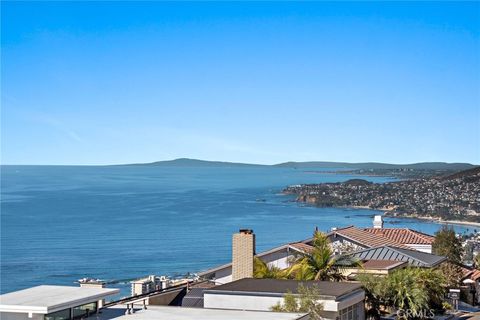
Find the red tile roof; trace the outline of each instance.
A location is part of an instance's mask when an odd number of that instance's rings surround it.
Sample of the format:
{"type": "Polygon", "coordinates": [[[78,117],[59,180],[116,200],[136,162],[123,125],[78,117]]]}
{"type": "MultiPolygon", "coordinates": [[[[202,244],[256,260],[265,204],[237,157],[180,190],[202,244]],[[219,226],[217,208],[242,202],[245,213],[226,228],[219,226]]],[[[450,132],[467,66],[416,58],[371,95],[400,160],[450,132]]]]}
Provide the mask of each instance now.
{"type": "Polygon", "coordinates": [[[381,235],[389,239],[398,243],[405,244],[419,244],[430,245],[434,242],[434,237],[417,231],[406,228],[365,228],[363,230],[375,235],[381,235]]]}
{"type": "Polygon", "coordinates": [[[476,280],[480,279],[480,270],[473,270],[471,274],[470,275],[470,279],[475,280],[473,281],[478,281],[476,280]]]}
{"type": "Polygon", "coordinates": [[[461,266],[460,269],[460,270],[462,273],[462,279],[470,279],[476,281],[479,279],[480,279],[480,270],[474,269],[469,269],[465,267],[461,266]]]}
{"type": "Polygon", "coordinates": [[[404,244],[391,239],[381,234],[375,234],[367,231],[363,229],[357,228],[353,226],[351,226],[344,228],[340,228],[329,233],[329,235],[334,236],[339,235],[343,237],[351,240],[365,246],[370,247],[377,247],[387,245],[398,247],[407,248],[404,244]]]}

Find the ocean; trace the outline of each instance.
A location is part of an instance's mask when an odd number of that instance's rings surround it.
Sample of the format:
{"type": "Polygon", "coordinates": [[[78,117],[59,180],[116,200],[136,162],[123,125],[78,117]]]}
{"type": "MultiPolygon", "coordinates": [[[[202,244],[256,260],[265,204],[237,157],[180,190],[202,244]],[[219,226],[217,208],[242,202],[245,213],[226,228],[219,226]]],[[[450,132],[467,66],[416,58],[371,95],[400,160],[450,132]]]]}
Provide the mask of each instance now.
{"type": "MultiPolygon", "coordinates": [[[[166,167],[144,166],[1,166],[1,275],[0,292],[4,293],[42,284],[73,285],[76,280],[85,277],[99,278],[112,283],[108,286],[121,288],[123,297],[129,294],[129,280],[152,274],[174,277],[197,272],[228,262],[231,257],[231,235],[242,228],[249,228],[255,231],[258,252],[286,243],[309,238],[316,227],[324,231],[347,225],[371,226],[375,210],[336,208],[318,208],[294,202],[292,197],[280,194],[282,188],[292,184],[346,181],[354,177],[347,175],[326,173],[332,169],[315,168],[315,172],[305,169],[266,167],[166,167]]],[[[438,224],[407,219],[386,219],[386,227],[408,227],[432,234],[439,228],[438,224]]],[[[374,182],[387,182],[395,179],[386,177],[361,177],[374,182]]],[[[458,232],[473,231],[471,226],[455,226],[458,232]]]]}

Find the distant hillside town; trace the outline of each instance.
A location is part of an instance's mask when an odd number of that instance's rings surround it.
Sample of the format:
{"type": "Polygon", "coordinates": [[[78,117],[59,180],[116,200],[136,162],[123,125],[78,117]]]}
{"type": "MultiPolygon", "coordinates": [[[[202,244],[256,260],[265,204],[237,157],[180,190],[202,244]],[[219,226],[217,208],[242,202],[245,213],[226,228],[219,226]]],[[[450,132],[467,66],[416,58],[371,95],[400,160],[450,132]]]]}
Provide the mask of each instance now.
{"type": "Polygon", "coordinates": [[[384,183],[372,183],[362,179],[354,179],[341,183],[306,184],[290,186],[282,191],[286,194],[296,195],[296,201],[307,203],[322,207],[338,207],[342,206],[357,207],[365,207],[388,211],[387,215],[426,218],[435,218],[443,220],[451,220],[475,222],[480,222],[480,166],[450,175],[413,179],[384,183]]]}

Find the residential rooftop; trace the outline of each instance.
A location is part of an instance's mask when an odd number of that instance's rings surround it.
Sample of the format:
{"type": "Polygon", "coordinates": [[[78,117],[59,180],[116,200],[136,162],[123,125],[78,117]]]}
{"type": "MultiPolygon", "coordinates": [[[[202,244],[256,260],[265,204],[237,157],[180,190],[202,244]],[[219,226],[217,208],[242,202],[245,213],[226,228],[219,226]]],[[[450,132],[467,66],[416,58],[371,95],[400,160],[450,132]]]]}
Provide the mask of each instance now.
{"type": "Polygon", "coordinates": [[[331,231],[327,236],[334,238],[338,235],[340,235],[348,239],[358,243],[367,247],[375,247],[385,245],[390,245],[400,247],[407,247],[403,244],[389,238],[382,234],[374,234],[367,231],[363,229],[352,226],[348,226],[350,227],[341,228],[331,231]]]}
{"type": "Polygon", "coordinates": [[[120,289],[112,289],[88,287],[80,287],[48,285],[42,285],[34,287],[0,295],[0,312],[30,312],[34,313],[45,314],[71,307],[103,299],[108,296],[119,293],[120,289]]]}
{"type": "Polygon", "coordinates": [[[398,243],[405,244],[418,244],[431,245],[435,239],[433,236],[414,230],[406,228],[365,228],[364,231],[371,233],[375,235],[381,235],[385,237],[398,243]]]}
{"type": "MultiPolygon", "coordinates": [[[[409,248],[408,245],[430,245],[434,242],[434,237],[430,235],[414,230],[406,228],[360,228],[353,226],[349,226],[345,227],[339,228],[333,230],[326,235],[330,238],[335,238],[336,235],[339,235],[354,242],[358,243],[366,247],[376,247],[386,245],[398,247],[409,248]]],[[[313,238],[309,238],[301,242],[308,244],[312,242],[313,238]]]]}
{"type": "Polygon", "coordinates": [[[347,255],[363,260],[387,260],[404,261],[409,263],[409,265],[417,267],[434,267],[447,260],[446,257],[419,251],[412,249],[408,249],[391,246],[378,246],[380,247],[370,248],[354,252],[347,255]]]}
{"type": "Polygon", "coordinates": [[[368,270],[369,269],[388,270],[407,264],[407,262],[405,261],[385,260],[381,260],[369,259],[371,260],[367,260],[363,261],[362,266],[363,268],[368,270]]]}
{"type": "Polygon", "coordinates": [[[105,309],[103,309],[101,314],[89,318],[87,319],[104,320],[188,320],[253,320],[299,320],[305,318],[307,314],[301,313],[286,313],[255,311],[231,310],[208,309],[200,308],[192,308],[165,306],[155,306],[149,305],[146,310],[140,308],[136,308],[135,312],[131,314],[125,315],[125,307],[117,306],[105,309]]]}
{"type": "Polygon", "coordinates": [[[283,294],[290,292],[294,294],[298,292],[298,287],[301,284],[307,287],[317,287],[321,296],[326,297],[337,298],[362,288],[362,285],[358,283],[338,282],[320,281],[305,281],[291,280],[269,279],[246,278],[235,281],[209,289],[204,292],[209,293],[239,292],[248,293],[283,294]]]}

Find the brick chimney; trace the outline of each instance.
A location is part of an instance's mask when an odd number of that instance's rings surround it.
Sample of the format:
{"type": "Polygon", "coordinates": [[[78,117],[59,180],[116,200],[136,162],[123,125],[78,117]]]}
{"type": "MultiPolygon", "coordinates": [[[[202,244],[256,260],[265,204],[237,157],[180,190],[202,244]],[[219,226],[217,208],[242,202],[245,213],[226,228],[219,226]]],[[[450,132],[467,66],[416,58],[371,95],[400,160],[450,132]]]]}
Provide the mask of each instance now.
{"type": "Polygon", "coordinates": [[[381,215],[375,215],[374,217],[373,224],[373,228],[378,229],[384,228],[383,227],[384,223],[381,215]]]}
{"type": "Polygon", "coordinates": [[[252,230],[248,229],[240,229],[238,233],[233,234],[232,243],[232,281],[233,281],[245,278],[249,278],[253,277],[253,260],[255,253],[255,235],[252,230]]]}

